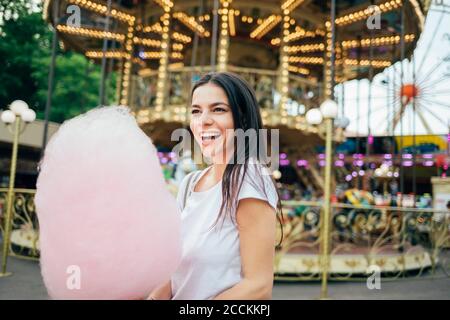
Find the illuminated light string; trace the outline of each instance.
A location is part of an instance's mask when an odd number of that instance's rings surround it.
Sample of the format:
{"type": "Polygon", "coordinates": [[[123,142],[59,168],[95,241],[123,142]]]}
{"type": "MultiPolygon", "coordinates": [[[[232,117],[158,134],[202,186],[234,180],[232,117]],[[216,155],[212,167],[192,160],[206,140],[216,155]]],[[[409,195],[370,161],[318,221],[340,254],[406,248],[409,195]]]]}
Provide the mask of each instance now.
{"type": "MultiPolygon", "coordinates": [[[[396,44],[400,43],[401,38],[402,37],[398,35],[396,36],[389,36],[374,38],[372,40],[369,38],[363,39],[361,39],[361,41],[356,40],[352,40],[342,41],[342,45],[344,49],[363,47],[370,47],[371,45],[371,41],[372,41],[372,46],[380,46],[396,44]]],[[[405,42],[410,42],[414,41],[416,35],[412,34],[407,34],[409,35],[405,35],[405,42]]]]}
{"type": "Polygon", "coordinates": [[[256,21],[256,22],[260,22],[257,24],[261,24],[262,23],[262,19],[256,19],[253,17],[244,15],[244,16],[241,17],[242,22],[244,22],[250,24],[251,24],[256,21]]]}
{"type": "MultiPolygon", "coordinates": [[[[87,0],[68,0],[68,3],[77,5],[82,8],[99,13],[107,15],[107,6],[93,1],[87,0]]],[[[132,15],[122,11],[116,9],[112,9],[110,13],[110,16],[116,19],[126,22],[130,24],[133,24],[136,18],[132,15]]]]}
{"type": "Polygon", "coordinates": [[[330,97],[332,94],[332,81],[331,66],[332,68],[331,58],[332,36],[331,23],[332,22],[328,21],[325,23],[326,35],[326,55],[325,53],[326,60],[324,73],[325,83],[325,94],[326,98],[330,97]]]}
{"type": "MultiPolygon", "coordinates": [[[[281,88],[279,89],[281,92],[280,105],[281,123],[285,125],[287,124],[287,120],[288,112],[287,108],[289,88],[289,65],[287,47],[283,41],[282,43],[280,61],[281,67],[279,71],[280,84],[281,88]]],[[[283,37],[289,34],[290,22],[289,10],[285,9],[283,11],[283,26],[283,37]]],[[[263,24],[259,25],[263,27],[263,24]]]]}
{"type": "MultiPolygon", "coordinates": [[[[143,26],[141,27],[143,32],[148,33],[152,32],[160,34],[162,34],[163,30],[161,24],[158,22],[157,22],[150,26],[143,26]]],[[[138,31],[140,29],[139,27],[138,31]]]]}
{"type": "MultiPolygon", "coordinates": [[[[164,53],[159,51],[152,51],[148,52],[142,51],[144,52],[140,52],[139,55],[142,59],[160,59],[164,57],[165,57],[164,53]]],[[[175,59],[183,59],[183,55],[179,52],[173,52],[171,53],[170,54],[170,58],[175,59]]]]}
{"type": "Polygon", "coordinates": [[[303,0],[287,0],[281,5],[281,9],[283,10],[287,10],[291,12],[305,1],[303,0]]]}
{"type": "Polygon", "coordinates": [[[90,50],[85,52],[85,56],[92,59],[102,58],[104,56],[107,58],[112,58],[117,59],[126,58],[128,57],[126,53],[122,51],[106,51],[104,55],[103,56],[103,51],[94,51],[90,50]]]}
{"type": "MultiPolygon", "coordinates": [[[[391,61],[385,60],[371,60],[373,61],[367,60],[361,60],[359,65],[362,66],[370,66],[371,62],[372,64],[372,66],[378,68],[383,68],[391,66],[391,61]]],[[[356,59],[345,59],[345,64],[346,64],[354,66],[358,65],[358,60],[356,59]]]]}
{"type": "Polygon", "coordinates": [[[179,42],[184,43],[186,44],[191,42],[192,40],[192,38],[191,37],[178,32],[173,32],[172,35],[172,39],[173,39],[179,42]]]}
{"type": "Polygon", "coordinates": [[[172,49],[175,51],[182,51],[184,47],[184,45],[180,43],[173,43],[172,45],[172,49]]]}
{"type": "Polygon", "coordinates": [[[134,20],[128,27],[125,43],[125,62],[123,66],[123,73],[121,87],[121,94],[120,103],[123,105],[128,105],[129,86],[131,77],[132,57],[133,44],[134,34],[134,20]]]}
{"type": "Polygon", "coordinates": [[[253,38],[260,39],[277,25],[282,19],[283,18],[279,15],[271,15],[260,24],[255,30],[251,32],[250,37],[253,38]]]}
{"type": "Polygon", "coordinates": [[[195,20],[195,17],[189,16],[183,12],[174,12],[173,17],[177,19],[185,25],[194,32],[198,34],[201,37],[208,37],[210,36],[210,32],[205,30],[205,28],[195,20]]]}
{"type": "Polygon", "coordinates": [[[374,5],[368,8],[351,13],[345,15],[337,18],[335,21],[336,25],[341,26],[347,25],[359,21],[364,20],[376,13],[379,12],[383,13],[395,10],[402,6],[402,0],[392,0],[378,5],[374,5]]]}
{"type": "Polygon", "coordinates": [[[208,14],[203,15],[198,17],[199,22],[208,21],[210,20],[210,15],[208,14]]]}
{"type": "Polygon", "coordinates": [[[235,17],[236,16],[237,16],[238,11],[233,9],[230,9],[228,12],[229,30],[230,37],[231,36],[235,36],[236,34],[235,17]]]}
{"type": "Polygon", "coordinates": [[[227,67],[228,59],[229,37],[229,13],[230,9],[229,8],[231,1],[225,0],[221,0],[221,6],[218,11],[221,20],[220,27],[219,41],[218,50],[218,71],[226,71],[227,67]]]}
{"type": "Polygon", "coordinates": [[[306,68],[299,67],[291,65],[289,65],[288,68],[289,71],[294,73],[298,73],[304,75],[308,75],[310,74],[310,70],[306,68]]]}
{"type": "Polygon", "coordinates": [[[172,1],[168,0],[154,0],[155,4],[156,3],[164,9],[169,8],[169,9],[173,7],[173,5],[174,5],[172,1]]]}
{"type": "Polygon", "coordinates": [[[288,53],[307,52],[324,51],[325,47],[326,46],[322,43],[318,44],[310,44],[294,46],[286,46],[286,52],[288,53]]]}
{"type": "MultiPolygon", "coordinates": [[[[146,52],[141,52],[141,57],[144,59],[148,58],[149,59],[154,58],[159,60],[158,75],[157,82],[155,106],[155,119],[157,120],[161,119],[164,104],[166,95],[167,75],[169,55],[169,32],[171,12],[171,8],[173,7],[173,3],[169,0],[154,0],[164,9],[164,13],[160,19],[162,22],[163,30],[161,44],[161,51],[156,53],[146,52]]],[[[185,42],[180,34],[174,35],[172,37],[179,38],[178,42],[185,42]]],[[[174,57],[178,56],[182,57],[182,54],[178,52],[171,53],[174,57]]],[[[185,39],[191,41],[190,37],[185,39]]]]}
{"type": "Polygon", "coordinates": [[[102,30],[80,27],[75,27],[64,25],[57,25],[56,28],[59,32],[88,37],[101,39],[105,38],[118,41],[118,42],[122,42],[124,41],[126,36],[123,34],[116,33],[112,32],[106,32],[102,30]]]}
{"type": "Polygon", "coordinates": [[[141,44],[145,46],[152,47],[160,47],[161,45],[161,41],[159,40],[142,38],[134,37],[133,40],[134,43],[137,44],[141,44]]]}
{"type": "Polygon", "coordinates": [[[313,38],[317,36],[318,35],[317,31],[312,31],[306,30],[298,26],[297,26],[295,30],[295,32],[293,32],[285,36],[284,39],[285,42],[289,42],[297,40],[303,38],[311,37],[313,38]]]}
{"type": "Polygon", "coordinates": [[[288,62],[291,63],[295,63],[314,64],[323,64],[324,62],[324,58],[322,57],[307,57],[293,56],[289,56],[288,58],[288,62]]]}

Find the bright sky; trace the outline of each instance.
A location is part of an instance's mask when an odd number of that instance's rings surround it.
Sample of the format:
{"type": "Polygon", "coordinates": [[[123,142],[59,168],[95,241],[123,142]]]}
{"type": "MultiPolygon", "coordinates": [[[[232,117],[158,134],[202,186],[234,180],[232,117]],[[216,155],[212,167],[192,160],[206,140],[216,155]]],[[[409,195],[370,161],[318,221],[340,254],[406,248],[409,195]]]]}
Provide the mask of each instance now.
{"type": "MultiPolygon", "coordinates": [[[[417,111],[414,116],[412,104],[407,106],[403,120],[403,135],[412,134],[415,120],[416,134],[445,134],[449,133],[450,117],[450,0],[444,0],[445,7],[432,6],[425,23],[425,27],[414,52],[415,62],[411,59],[403,62],[404,74],[404,83],[413,83],[414,79],[413,72],[413,67],[415,63],[416,77],[416,82],[419,86],[420,97],[416,100],[416,109],[422,112],[420,116],[417,111]],[[421,116],[428,125],[431,132],[428,132],[422,121],[421,116]],[[447,57],[446,61],[438,67],[435,66],[447,57]],[[446,9],[444,14],[442,8],[446,9]]],[[[389,108],[387,105],[387,89],[382,80],[393,80],[394,67],[396,68],[397,94],[399,91],[401,63],[397,64],[386,69],[375,77],[372,85],[371,114],[370,121],[371,133],[375,135],[385,135],[387,126],[387,111],[392,110],[392,97],[389,108]]],[[[353,80],[345,83],[345,114],[351,121],[348,129],[349,133],[358,131],[361,135],[368,134],[368,111],[369,83],[366,79],[360,81],[360,118],[358,122],[357,107],[357,81],[353,80]]],[[[395,129],[395,134],[400,134],[401,130],[400,122],[395,129]]],[[[394,109],[399,111],[400,105],[398,100],[394,109]]],[[[337,88],[338,96],[341,89],[337,88]]]]}

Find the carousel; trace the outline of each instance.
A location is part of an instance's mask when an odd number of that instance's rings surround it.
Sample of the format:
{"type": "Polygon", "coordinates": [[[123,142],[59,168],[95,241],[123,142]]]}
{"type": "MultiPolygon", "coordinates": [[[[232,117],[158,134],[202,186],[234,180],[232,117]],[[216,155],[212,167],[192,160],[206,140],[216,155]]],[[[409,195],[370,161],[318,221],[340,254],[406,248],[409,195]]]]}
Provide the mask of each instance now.
{"type": "MultiPolygon", "coordinates": [[[[92,1],[88,0],[46,0],[44,4],[44,17],[56,29],[60,43],[66,50],[74,50],[118,73],[115,102],[131,107],[142,128],[158,146],[171,148],[177,143],[169,138],[173,130],[187,124],[189,94],[193,82],[206,72],[214,70],[227,70],[240,74],[253,85],[262,111],[263,121],[266,127],[279,129],[281,149],[299,159],[314,162],[316,154],[311,149],[323,140],[323,128],[307,124],[306,112],[336,92],[332,88],[354,79],[372,78],[394,63],[411,55],[422,31],[429,1],[408,0],[374,1],[337,1],[334,23],[336,32],[332,40],[330,13],[330,1],[294,0],[279,1],[273,0],[254,1],[196,0],[189,1],[151,0],[92,1]]],[[[344,131],[352,115],[341,113],[334,136],[336,142],[345,141],[344,131]]],[[[301,172],[302,176],[321,190],[323,183],[315,167],[310,167],[309,172],[301,172]]]]}
{"type": "MultiPolygon", "coordinates": [[[[411,56],[424,27],[425,19],[431,0],[347,0],[337,1],[335,15],[330,15],[330,1],[318,0],[115,0],[45,0],[43,17],[53,26],[63,48],[81,53],[100,64],[107,65],[110,72],[117,72],[116,102],[131,108],[139,124],[161,150],[158,154],[170,180],[170,164],[178,162],[178,167],[188,172],[194,167],[189,158],[177,159],[170,151],[177,141],[170,141],[171,131],[188,125],[188,104],[192,84],[207,71],[230,71],[240,74],[254,87],[266,127],[280,129],[280,166],[292,165],[302,183],[312,186],[319,195],[323,193],[324,183],[314,147],[323,143],[324,133],[322,126],[311,126],[306,120],[306,112],[326,99],[336,96],[336,88],[350,80],[373,79],[387,68],[411,56]]],[[[345,279],[366,273],[368,267],[376,264],[383,272],[396,277],[410,271],[422,272],[437,260],[422,243],[434,243],[429,231],[437,227],[425,211],[413,213],[389,207],[374,209],[375,200],[359,189],[350,189],[341,196],[348,200],[333,206],[333,222],[330,273],[337,279],[345,279]]],[[[284,243],[278,248],[275,269],[278,279],[320,279],[319,246],[320,202],[284,200],[284,243]]],[[[342,142],[353,111],[339,112],[333,136],[334,142],[342,142]]],[[[404,87],[399,100],[405,95],[414,95],[414,88],[404,87]]]]}

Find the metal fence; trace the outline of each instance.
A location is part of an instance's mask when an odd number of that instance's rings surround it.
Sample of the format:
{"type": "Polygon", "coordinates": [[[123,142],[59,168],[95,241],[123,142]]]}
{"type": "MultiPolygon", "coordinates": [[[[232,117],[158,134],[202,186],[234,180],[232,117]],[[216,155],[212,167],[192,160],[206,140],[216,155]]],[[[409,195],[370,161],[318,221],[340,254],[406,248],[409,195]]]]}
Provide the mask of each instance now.
{"type": "MultiPolygon", "coordinates": [[[[332,205],[331,230],[330,234],[331,248],[329,253],[328,280],[349,280],[366,279],[371,272],[378,271],[383,278],[394,279],[413,276],[420,276],[427,272],[434,274],[439,268],[446,276],[450,276],[450,213],[438,210],[393,207],[357,206],[337,203],[332,205]]],[[[275,268],[275,278],[279,280],[321,280],[321,265],[321,216],[322,204],[318,202],[296,201],[283,201],[283,241],[276,251],[275,268]]],[[[13,207],[13,216],[10,249],[10,256],[39,260],[39,226],[34,203],[35,190],[25,189],[15,189],[13,207]]],[[[7,188],[0,188],[0,216],[2,241],[7,194],[7,188]]],[[[280,235],[280,226],[277,231],[280,235]]]]}

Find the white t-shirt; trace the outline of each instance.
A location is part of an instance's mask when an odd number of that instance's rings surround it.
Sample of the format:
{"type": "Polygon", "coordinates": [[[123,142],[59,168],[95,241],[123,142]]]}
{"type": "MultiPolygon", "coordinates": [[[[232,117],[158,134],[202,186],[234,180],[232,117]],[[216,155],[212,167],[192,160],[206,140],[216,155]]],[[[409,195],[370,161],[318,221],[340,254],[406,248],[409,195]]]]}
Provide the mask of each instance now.
{"type": "MultiPolygon", "coordinates": [[[[191,193],[181,214],[182,223],[181,227],[182,249],[182,256],[180,264],[171,279],[172,293],[172,300],[204,300],[211,299],[242,280],[241,268],[239,234],[237,226],[227,214],[226,220],[222,223],[223,215],[215,226],[211,228],[217,219],[222,201],[222,180],[206,191],[194,192],[194,186],[207,171],[210,167],[202,171],[195,180],[190,181],[191,193]]],[[[254,198],[266,201],[276,210],[278,198],[275,188],[265,167],[249,164],[241,189],[238,196],[238,200],[246,198],[254,198]]],[[[180,212],[183,206],[183,195],[187,182],[186,176],[180,184],[177,201],[180,212]]]]}

